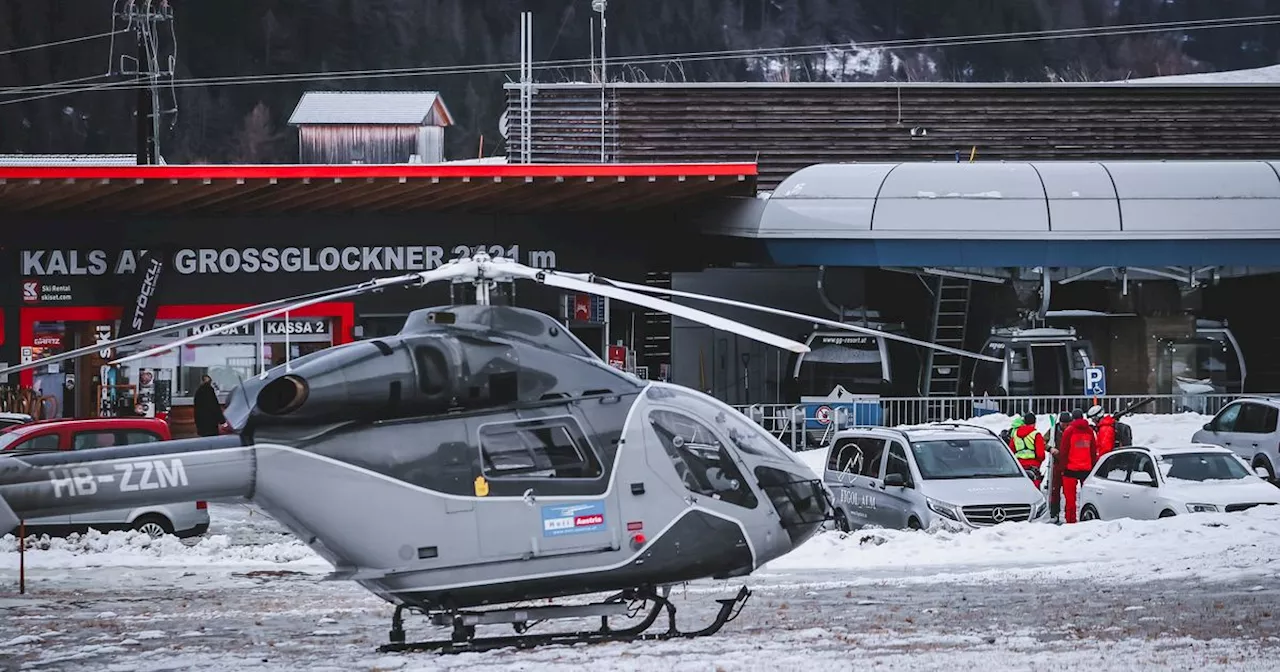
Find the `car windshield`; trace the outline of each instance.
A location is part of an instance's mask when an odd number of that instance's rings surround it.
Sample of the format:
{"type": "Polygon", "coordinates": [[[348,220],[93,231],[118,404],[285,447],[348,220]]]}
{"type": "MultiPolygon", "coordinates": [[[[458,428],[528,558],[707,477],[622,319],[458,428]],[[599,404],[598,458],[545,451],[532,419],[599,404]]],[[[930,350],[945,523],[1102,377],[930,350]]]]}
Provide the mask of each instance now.
{"type": "Polygon", "coordinates": [[[1158,463],[1161,471],[1167,480],[1200,482],[1211,481],[1228,481],[1244,479],[1252,475],[1242,462],[1233,455],[1214,453],[1190,453],[1159,456],[1158,463]]]}
{"type": "Polygon", "coordinates": [[[1025,477],[1025,473],[1013,457],[1008,447],[995,438],[978,438],[974,439],[958,439],[932,440],[913,442],[912,448],[922,479],[929,480],[1025,477]]]}

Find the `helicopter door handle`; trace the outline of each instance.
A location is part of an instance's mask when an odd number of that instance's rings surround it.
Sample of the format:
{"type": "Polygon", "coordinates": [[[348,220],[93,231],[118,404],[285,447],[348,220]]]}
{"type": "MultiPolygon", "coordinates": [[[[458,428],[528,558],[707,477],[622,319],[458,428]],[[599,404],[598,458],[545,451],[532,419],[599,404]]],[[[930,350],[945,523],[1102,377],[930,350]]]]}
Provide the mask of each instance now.
{"type": "Polygon", "coordinates": [[[536,501],[536,497],[534,493],[533,489],[528,489],[522,495],[524,503],[529,506],[533,506],[536,501]]]}

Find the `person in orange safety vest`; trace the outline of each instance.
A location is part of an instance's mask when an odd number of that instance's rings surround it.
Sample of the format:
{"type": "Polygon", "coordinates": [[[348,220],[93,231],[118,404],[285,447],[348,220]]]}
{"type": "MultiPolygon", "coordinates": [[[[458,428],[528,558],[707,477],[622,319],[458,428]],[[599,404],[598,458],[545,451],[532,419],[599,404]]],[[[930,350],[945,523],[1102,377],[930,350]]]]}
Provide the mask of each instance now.
{"type": "Polygon", "coordinates": [[[1011,428],[1010,448],[1020,464],[1025,469],[1034,470],[1036,475],[1033,480],[1037,489],[1041,486],[1042,475],[1041,468],[1045,459],[1046,450],[1045,439],[1036,429],[1036,416],[1030,412],[1023,416],[1014,419],[1011,428]]]}

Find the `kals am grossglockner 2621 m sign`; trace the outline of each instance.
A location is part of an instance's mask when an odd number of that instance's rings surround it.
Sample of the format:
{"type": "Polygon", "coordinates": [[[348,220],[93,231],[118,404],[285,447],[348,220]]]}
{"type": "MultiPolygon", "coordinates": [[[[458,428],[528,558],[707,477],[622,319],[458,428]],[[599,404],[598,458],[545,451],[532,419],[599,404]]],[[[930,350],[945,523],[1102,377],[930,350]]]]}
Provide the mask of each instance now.
{"type": "MultiPolygon", "coordinates": [[[[432,246],[292,247],[184,248],[175,251],[170,268],[178,274],[239,273],[358,272],[368,273],[425,271],[436,268],[450,259],[470,256],[481,250],[493,256],[509,257],[534,268],[556,268],[556,252],[548,250],[522,251],[520,245],[458,245],[452,247],[432,246]]],[[[115,254],[96,250],[25,250],[21,252],[21,274],[30,277],[57,276],[92,276],[135,273],[144,251],[125,250],[115,254]]]]}

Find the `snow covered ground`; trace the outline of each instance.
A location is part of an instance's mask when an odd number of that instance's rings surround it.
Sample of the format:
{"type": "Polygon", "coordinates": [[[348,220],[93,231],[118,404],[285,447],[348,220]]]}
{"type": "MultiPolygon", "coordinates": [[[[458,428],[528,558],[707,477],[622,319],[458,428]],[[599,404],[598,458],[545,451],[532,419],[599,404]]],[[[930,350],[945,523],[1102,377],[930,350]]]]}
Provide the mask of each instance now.
{"type": "MultiPolygon", "coordinates": [[[[597,645],[437,657],[430,654],[380,655],[392,608],[351,583],[320,581],[330,568],[270,519],[245,504],[214,503],[210,534],[196,543],[119,533],[42,541],[27,551],[28,595],[16,595],[18,556],[13,536],[0,541],[0,669],[157,670],[583,670],[790,670],[819,664],[825,670],[847,670],[871,665],[893,670],[953,670],[970,664],[1017,670],[1059,665],[1095,669],[1273,669],[1280,639],[1280,511],[1190,515],[1159,521],[1114,521],[1062,526],[1021,524],[968,532],[906,532],[875,530],[847,534],[824,533],[744,580],[756,592],[740,618],[715,637],[682,642],[597,645]]],[[[1135,416],[1129,419],[1138,443],[1185,441],[1207,418],[1190,414],[1178,416],[1135,416]]],[[[710,619],[713,598],[729,595],[742,582],[696,582],[678,592],[681,617],[693,627],[710,619]]],[[[410,638],[438,638],[444,634],[409,620],[410,638]]],[[[989,416],[972,421],[996,429],[1007,426],[1008,417],[989,416]]],[[[811,451],[804,458],[820,466],[823,451],[811,451]]]]}
{"type": "Polygon", "coordinates": [[[1228,84],[1272,84],[1280,82],[1280,64],[1259,68],[1221,72],[1166,76],[1135,79],[1127,81],[1143,84],[1164,84],[1168,83],[1191,84],[1213,83],[1228,84]]]}

